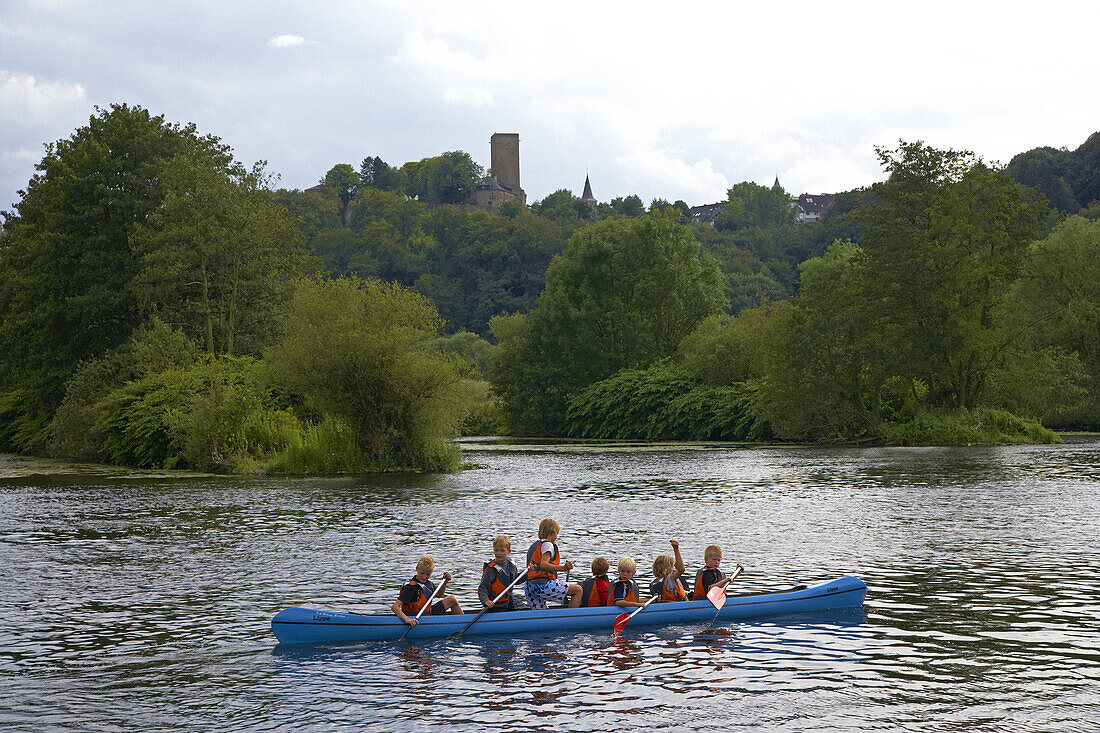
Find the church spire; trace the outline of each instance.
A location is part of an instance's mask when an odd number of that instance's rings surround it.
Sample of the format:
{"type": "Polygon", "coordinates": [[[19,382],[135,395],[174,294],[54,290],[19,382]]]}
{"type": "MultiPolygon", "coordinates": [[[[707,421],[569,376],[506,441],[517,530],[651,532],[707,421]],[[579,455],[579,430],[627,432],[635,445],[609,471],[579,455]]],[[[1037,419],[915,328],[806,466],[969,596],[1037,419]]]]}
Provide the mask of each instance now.
{"type": "Polygon", "coordinates": [[[596,204],[597,202],[592,192],[589,177],[586,172],[586,177],[583,191],[581,199],[583,202],[591,204],[596,204]]]}

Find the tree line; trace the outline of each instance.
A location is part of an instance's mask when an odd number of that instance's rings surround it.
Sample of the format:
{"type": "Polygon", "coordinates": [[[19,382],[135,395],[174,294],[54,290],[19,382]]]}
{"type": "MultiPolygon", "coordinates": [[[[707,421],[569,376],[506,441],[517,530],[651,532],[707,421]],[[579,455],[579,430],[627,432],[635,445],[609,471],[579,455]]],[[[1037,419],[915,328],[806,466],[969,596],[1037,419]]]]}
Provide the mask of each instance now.
{"type": "MultiPolygon", "coordinates": [[[[593,206],[562,189],[527,207],[506,204],[498,215],[443,205],[467,202],[481,170],[465,153],[453,152],[396,167],[368,155],[359,167],[338,164],[310,191],[277,190],[263,163],[246,167],[221,140],[125,104],[98,111],[67,139],[52,143],[0,232],[0,448],[71,459],[220,470],[316,471],[455,468],[460,456],[448,439],[459,432],[605,437],[933,442],[1052,438],[1035,420],[1060,427],[1100,425],[1099,294],[1089,278],[1100,246],[1095,205],[1069,217],[1038,189],[1020,186],[1011,174],[964,151],[938,150],[913,142],[879,152],[888,180],[838,197],[819,225],[796,227],[786,191],[746,182],[732,186],[714,227],[691,222],[686,203],[626,196],[593,206]]],[[[1079,205],[1092,180],[1067,163],[1058,169],[1079,205]]]]}

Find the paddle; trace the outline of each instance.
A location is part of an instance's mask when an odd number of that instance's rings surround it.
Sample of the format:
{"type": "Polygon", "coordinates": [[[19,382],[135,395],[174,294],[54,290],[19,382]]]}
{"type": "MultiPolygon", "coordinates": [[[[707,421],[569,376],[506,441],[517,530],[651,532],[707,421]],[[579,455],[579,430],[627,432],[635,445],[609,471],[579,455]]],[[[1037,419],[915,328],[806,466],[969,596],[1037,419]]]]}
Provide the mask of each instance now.
{"type": "MultiPolygon", "coordinates": [[[[491,601],[494,605],[502,598],[529,573],[532,568],[529,566],[523,572],[518,575],[516,579],[495,598],[491,601]]],[[[451,638],[460,636],[467,630],[488,611],[490,610],[491,606],[486,606],[481,612],[476,615],[474,619],[461,629],[451,634],[450,637],[451,638]]]]}
{"type": "Polygon", "coordinates": [[[727,578],[711,586],[707,592],[706,597],[715,608],[720,612],[726,601],[725,586],[731,581],[735,579],[744,569],[742,565],[738,564],[734,573],[727,578]]]}
{"type": "MultiPolygon", "coordinates": [[[[443,589],[449,580],[445,579],[433,592],[433,593],[426,603],[420,609],[414,618],[418,622],[421,615],[429,608],[436,597],[443,589]]],[[[415,626],[411,624],[409,626],[402,635],[399,640],[403,640],[412,629],[415,626]]]]}
{"type": "Polygon", "coordinates": [[[636,609],[632,612],[624,612],[616,617],[613,626],[613,635],[619,635],[625,627],[630,619],[643,610],[660,597],[660,593],[649,598],[644,604],[636,609]]]}

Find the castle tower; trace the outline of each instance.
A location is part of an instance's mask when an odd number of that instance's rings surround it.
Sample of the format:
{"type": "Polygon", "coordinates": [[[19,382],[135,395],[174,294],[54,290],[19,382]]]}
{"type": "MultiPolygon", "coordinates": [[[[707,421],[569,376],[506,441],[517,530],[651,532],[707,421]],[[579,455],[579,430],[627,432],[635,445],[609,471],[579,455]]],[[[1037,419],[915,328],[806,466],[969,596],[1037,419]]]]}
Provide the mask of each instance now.
{"type": "Polygon", "coordinates": [[[515,133],[494,133],[491,137],[491,176],[515,195],[515,199],[525,206],[526,196],[520,185],[519,152],[519,135],[515,133]]]}

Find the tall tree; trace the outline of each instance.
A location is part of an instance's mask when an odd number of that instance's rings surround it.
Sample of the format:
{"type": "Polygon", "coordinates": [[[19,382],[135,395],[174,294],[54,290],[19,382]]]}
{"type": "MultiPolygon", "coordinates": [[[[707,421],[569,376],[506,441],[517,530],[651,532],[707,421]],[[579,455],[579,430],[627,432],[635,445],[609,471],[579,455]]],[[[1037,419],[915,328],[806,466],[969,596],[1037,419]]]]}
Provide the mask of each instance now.
{"type": "Polygon", "coordinates": [[[341,221],[345,227],[350,226],[350,211],[349,204],[360,186],[360,179],[358,175],[350,164],[342,163],[335,166],[327,172],[322,183],[335,191],[339,201],[341,221]]]}
{"type": "Polygon", "coordinates": [[[794,223],[794,212],[790,205],[789,198],[784,190],[775,186],[770,188],[751,182],[741,182],[728,189],[728,198],[721,211],[715,220],[715,227],[721,230],[735,231],[755,227],[767,227],[794,223]]]}
{"type": "Polygon", "coordinates": [[[1048,208],[1033,191],[1023,191],[1001,170],[988,167],[969,151],[942,150],[902,141],[897,149],[876,149],[890,179],[872,187],[871,196],[878,204],[865,206],[859,214],[867,226],[861,237],[868,258],[867,271],[881,320],[897,326],[896,373],[925,382],[934,401],[961,408],[976,406],[989,371],[1002,359],[1007,342],[1002,319],[1006,299],[1024,260],[1030,242],[1040,230],[1048,208]]]}
{"type": "Polygon", "coordinates": [[[494,370],[494,384],[518,428],[525,431],[559,432],[570,394],[623,368],[643,367],[672,354],[679,342],[700,320],[724,307],[721,273],[712,259],[701,254],[699,245],[672,213],[608,220],[582,229],[573,235],[564,253],[554,259],[546,275],[546,288],[525,327],[515,323],[495,334],[525,339],[525,345],[502,345],[502,358],[494,370]],[[521,424],[534,416],[536,424],[521,424]]]}
{"type": "Polygon", "coordinates": [[[13,215],[8,215],[0,251],[0,446],[38,452],[47,443],[49,419],[65,394],[65,385],[80,362],[96,358],[124,342],[142,319],[130,283],[138,268],[129,233],[159,207],[163,196],[160,172],[167,161],[186,151],[202,150],[217,160],[228,161],[229,149],[211,136],[200,136],[193,125],[172,124],[140,107],[113,105],[98,112],[68,138],[49,144],[13,215]]]}
{"type": "Polygon", "coordinates": [[[164,201],[145,223],[135,226],[135,251],[139,254],[141,267],[133,283],[141,306],[202,342],[210,355],[257,354],[280,330],[282,312],[290,297],[294,279],[303,274],[304,254],[298,245],[300,237],[285,209],[273,205],[265,188],[261,163],[250,170],[238,163],[227,163],[202,151],[190,151],[169,161],[162,170],[164,201]]]}
{"type": "Polygon", "coordinates": [[[407,181],[406,192],[424,202],[431,203],[458,204],[471,202],[475,188],[483,173],[482,168],[474,162],[467,152],[460,151],[451,151],[441,155],[405,164],[400,171],[405,174],[407,181]]]}
{"type": "Polygon", "coordinates": [[[364,188],[375,188],[387,191],[398,191],[403,189],[404,185],[403,178],[399,170],[390,166],[379,157],[366,157],[362,162],[359,173],[360,185],[364,188]]]}
{"type": "Polygon", "coordinates": [[[431,301],[397,285],[352,278],[333,280],[308,280],[301,282],[292,302],[292,312],[284,338],[266,354],[274,374],[313,411],[344,417],[356,430],[360,447],[382,466],[428,470],[455,469],[458,462],[458,449],[448,440],[454,437],[463,414],[465,397],[461,389],[462,373],[459,363],[431,348],[443,325],[431,301]]]}

